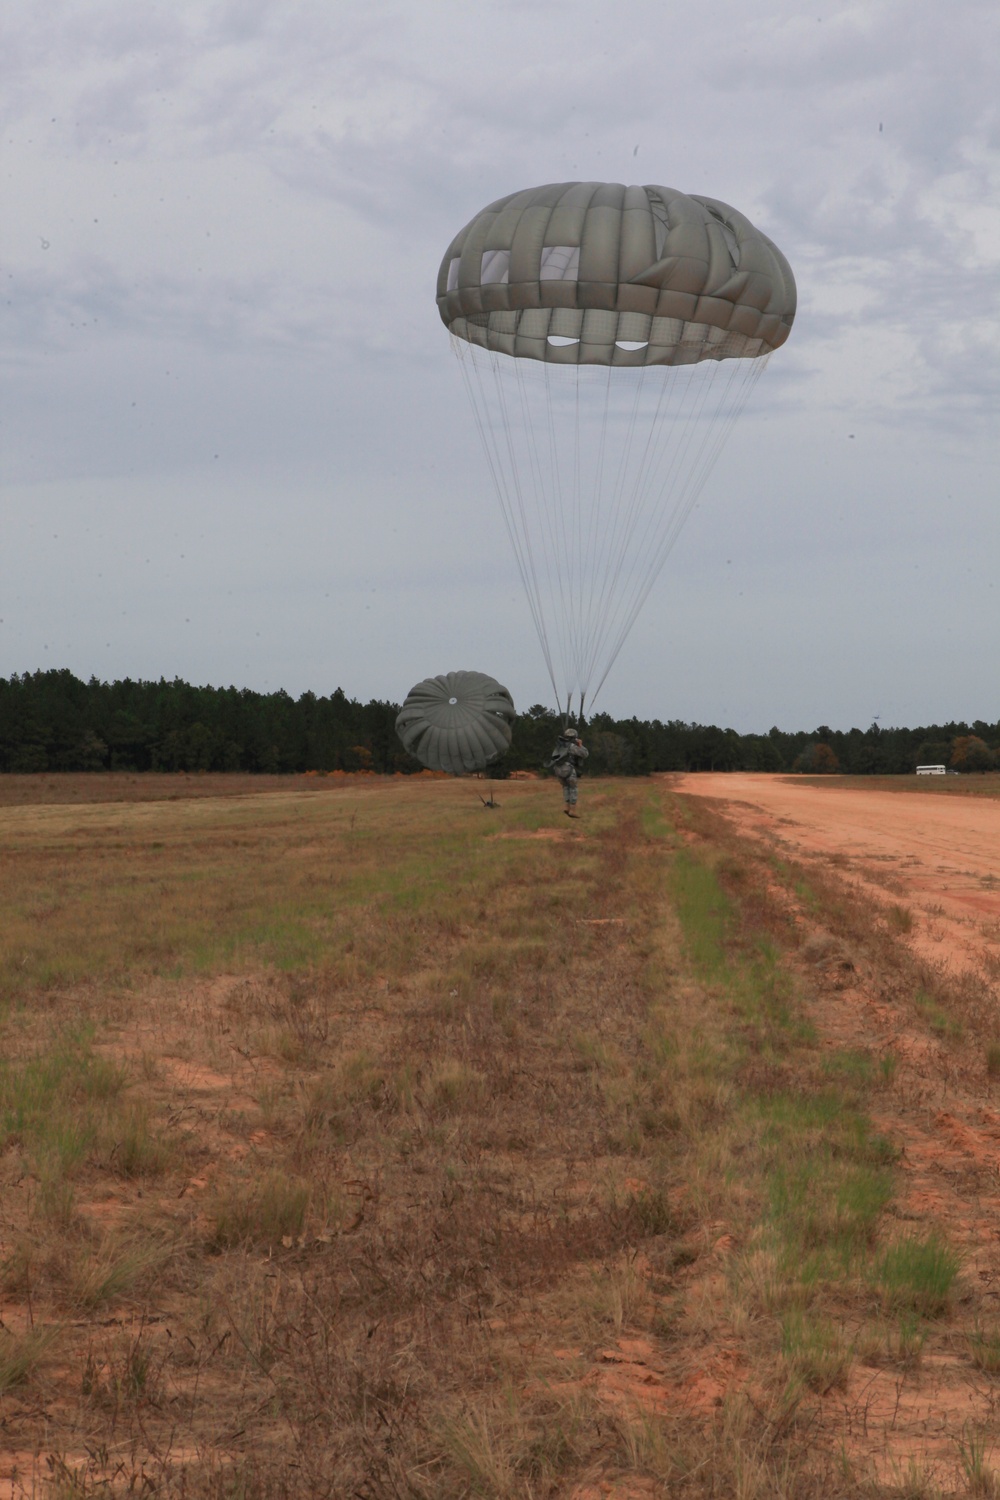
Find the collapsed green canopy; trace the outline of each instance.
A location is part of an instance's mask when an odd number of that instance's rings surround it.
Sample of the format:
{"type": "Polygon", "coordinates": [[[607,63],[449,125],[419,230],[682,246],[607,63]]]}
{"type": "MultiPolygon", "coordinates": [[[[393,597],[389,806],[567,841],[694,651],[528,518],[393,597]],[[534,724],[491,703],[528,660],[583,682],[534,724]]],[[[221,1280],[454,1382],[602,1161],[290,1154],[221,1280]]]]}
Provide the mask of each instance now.
{"type": "Polygon", "coordinates": [[[411,689],[396,720],[396,731],[408,752],[416,756],[427,767],[457,775],[483,769],[505,751],[511,742],[511,724],[516,712],[510,692],[492,677],[477,671],[457,671],[425,679],[411,689]]]}
{"type": "Polygon", "coordinates": [[[743,215],[722,201],[662,187],[587,182],[545,185],[513,193],[487,206],[453,239],[440,266],[436,299],[443,322],[456,337],[496,352],[554,363],[629,366],[682,364],[767,354],[787,340],[797,304],[793,271],[781,251],[743,215]]]}

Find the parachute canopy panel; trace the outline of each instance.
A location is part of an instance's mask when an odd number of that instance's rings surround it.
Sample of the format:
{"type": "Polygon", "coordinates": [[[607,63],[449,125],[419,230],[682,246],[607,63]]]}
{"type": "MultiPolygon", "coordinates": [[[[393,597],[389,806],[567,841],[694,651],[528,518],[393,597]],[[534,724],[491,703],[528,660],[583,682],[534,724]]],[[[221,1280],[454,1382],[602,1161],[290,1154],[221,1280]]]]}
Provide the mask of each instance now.
{"type": "Polygon", "coordinates": [[[656,185],[636,186],[608,183],[550,184],[511,194],[487,206],[454,238],[445,255],[438,275],[437,306],[452,335],[491,351],[550,363],[622,366],[674,365],[767,355],[786,341],[794,318],[797,294],[792,270],[781,251],[743,215],[724,202],[656,185]]]}
{"type": "Polygon", "coordinates": [[[407,751],[417,757],[426,767],[458,775],[484,769],[510,746],[515,708],[509,691],[489,675],[475,671],[455,671],[423,680],[411,689],[396,720],[396,731],[407,751]]]}

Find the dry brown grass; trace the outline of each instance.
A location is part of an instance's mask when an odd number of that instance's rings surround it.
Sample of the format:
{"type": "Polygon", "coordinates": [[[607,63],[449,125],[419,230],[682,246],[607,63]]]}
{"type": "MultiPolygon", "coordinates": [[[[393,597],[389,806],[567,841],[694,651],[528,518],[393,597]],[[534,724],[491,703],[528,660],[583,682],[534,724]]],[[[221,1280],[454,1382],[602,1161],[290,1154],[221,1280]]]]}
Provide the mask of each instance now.
{"type": "Polygon", "coordinates": [[[312,773],[294,774],[114,772],[90,773],[50,773],[34,774],[0,773],[0,806],[54,805],[164,801],[186,801],[195,798],[222,798],[266,795],[272,792],[321,792],[341,789],[347,785],[375,788],[393,786],[398,778],[378,777],[370,773],[337,774],[312,773]]]}
{"type": "MultiPolygon", "coordinates": [[[[708,820],[693,860],[676,830],[693,827],[663,788],[636,781],[587,785],[580,824],[557,832],[558,792],[543,782],[501,788],[499,809],[484,810],[467,784],[428,781],[217,797],[78,805],[66,800],[0,810],[10,870],[0,883],[0,974],[3,978],[0,1414],[11,1458],[0,1471],[12,1494],[286,1497],[568,1497],[599,1481],[633,1494],[800,1497],[873,1492],[860,1458],[841,1464],[844,1394],[860,1353],[888,1349],[887,1309],[919,1305],[920,1287],[880,1281],[893,1158],[865,1115],[885,1080],[852,1056],[832,1067],[808,1020],[808,990],[781,957],[799,941],[769,874],[708,820]]],[[[947,1288],[924,1321],[945,1317],[947,1288]]]]}

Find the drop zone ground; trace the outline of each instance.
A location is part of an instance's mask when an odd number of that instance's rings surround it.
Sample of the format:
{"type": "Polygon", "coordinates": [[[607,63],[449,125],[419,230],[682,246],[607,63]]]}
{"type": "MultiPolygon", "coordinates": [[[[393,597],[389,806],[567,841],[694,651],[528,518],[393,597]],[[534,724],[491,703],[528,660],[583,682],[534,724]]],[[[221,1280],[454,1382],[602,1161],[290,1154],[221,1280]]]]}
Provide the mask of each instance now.
{"type": "Polygon", "coordinates": [[[468,782],[99,777],[2,778],[0,898],[0,1495],[466,1497],[992,1495],[997,1427],[1000,1097],[1000,809],[996,783],[908,792],[734,775],[583,783],[581,822],[563,820],[552,783],[503,784],[486,810],[468,782]]]}

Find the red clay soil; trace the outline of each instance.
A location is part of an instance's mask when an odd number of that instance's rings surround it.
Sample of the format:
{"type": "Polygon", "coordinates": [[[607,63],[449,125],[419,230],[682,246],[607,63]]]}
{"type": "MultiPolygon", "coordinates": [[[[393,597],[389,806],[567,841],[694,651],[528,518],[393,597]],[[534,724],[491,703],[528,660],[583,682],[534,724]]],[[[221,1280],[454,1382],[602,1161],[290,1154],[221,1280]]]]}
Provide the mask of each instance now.
{"type": "MultiPolygon", "coordinates": [[[[918,958],[953,976],[974,975],[989,995],[1000,974],[1000,801],[824,786],[761,774],[696,774],[677,779],[673,788],[684,796],[706,797],[744,838],[809,869],[819,868],[870,900],[873,923],[896,915],[902,938],[918,958]]],[[[902,1182],[894,1213],[915,1231],[938,1230],[962,1253],[965,1285],[978,1288],[989,1323],[995,1326],[1000,1303],[1000,1088],[986,1067],[985,1044],[1000,1037],[1000,1004],[993,1036],[935,1034],[909,996],[881,985],[877,969],[859,956],[841,964],[842,951],[802,912],[800,960],[810,971],[815,998],[810,1011],[825,1046],[860,1049],[897,1059],[898,1068],[875,1122],[901,1149],[902,1182]]],[[[914,1457],[951,1493],[956,1482],[955,1443],[967,1429],[995,1433],[995,1380],[972,1367],[962,1335],[943,1327],[928,1341],[919,1370],[908,1373],[856,1364],[847,1391],[826,1399],[842,1402],[846,1452],[871,1450],[872,1434],[879,1433],[885,1445],[877,1466],[884,1481],[897,1480],[914,1457]]]]}
{"type": "Polygon", "coordinates": [[[728,815],[746,835],[767,838],[798,860],[821,859],[834,865],[850,883],[869,888],[875,900],[907,905],[917,920],[912,942],[917,952],[939,964],[978,968],[995,961],[1000,945],[1000,801],[921,793],[828,787],[769,774],[709,774],[685,775],[676,786],[682,793],[723,800],[728,815]]]}

